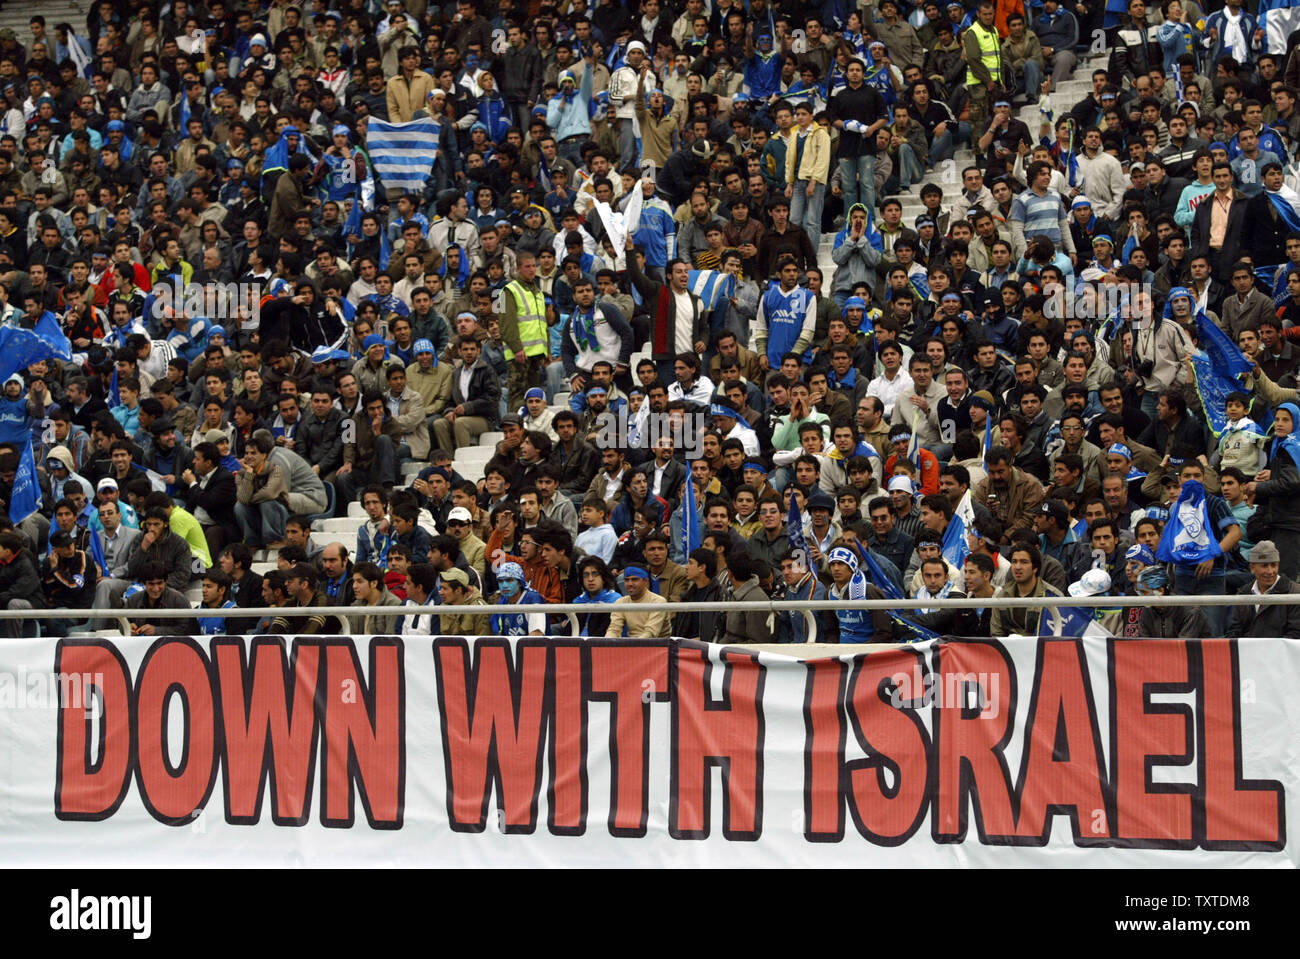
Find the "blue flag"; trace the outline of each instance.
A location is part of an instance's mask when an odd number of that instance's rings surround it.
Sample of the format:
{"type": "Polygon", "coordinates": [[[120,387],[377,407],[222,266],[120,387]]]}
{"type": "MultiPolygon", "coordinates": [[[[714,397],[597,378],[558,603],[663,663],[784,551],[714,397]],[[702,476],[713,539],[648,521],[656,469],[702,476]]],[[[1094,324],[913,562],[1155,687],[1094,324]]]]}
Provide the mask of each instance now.
{"type": "Polygon", "coordinates": [[[1200,347],[1209,357],[1216,370],[1231,377],[1252,372],[1254,365],[1244,355],[1223,330],[1208,320],[1203,312],[1198,311],[1196,318],[1197,335],[1200,347]]]}
{"type": "Polygon", "coordinates": [[[39,361],[54,358],[69,362],[72,357],[71,345],[54,314],[46,311],[31,330],[15,326],[0,326],[0,382],[39,361]]]}
{"type": "Polygon", "coordinates": [[[684,497],[682,531],[682,550],[684,559],[689,558],[691,552],[700,547],[699,519],[696,504],[693,480],[688,476],[686,483],[686,492],[684,497]]]}
{"type": "Polygon", "coordinates": [[[787,535],[790,549],[797,555],[803,557],[803,565],[810,570],[812,566],[808,554],[807,544],[803,533],[801,513],[794,495],[794,487],[791,485],[789,501],[787,527],[787,535]]]}
{"type": "Polygon", "coordinates": [[[1203,485],[1195,480],[1184,484],[1172,508],[1155,554],[1159,560],[1184,565],[1193,565],[1223,555],[1215,532],[1212,528],[1203,485]]]}
{"type": "Polygon", "coordinates": [[[976,520],[971,493],[968,489],[957,504],[944,535],[941,546],[942,556],[949,564],[958,569],[962,568],[969,554],[968,533],[975,528],[976,520]]]}
{"type": "Polygon", "coordinates": [[[89,538],[88,551],[90,556],[100,568],[104,577],[110,576],[99,530],[89,530],[89,538]]]}
{"type": "Polygon", "coordinates": [[[15,475],[9,507],[10,522],[17,525],[38,511],[40,504],[41,496],[31,444],[29,440],[25,443],[15,475]]]}

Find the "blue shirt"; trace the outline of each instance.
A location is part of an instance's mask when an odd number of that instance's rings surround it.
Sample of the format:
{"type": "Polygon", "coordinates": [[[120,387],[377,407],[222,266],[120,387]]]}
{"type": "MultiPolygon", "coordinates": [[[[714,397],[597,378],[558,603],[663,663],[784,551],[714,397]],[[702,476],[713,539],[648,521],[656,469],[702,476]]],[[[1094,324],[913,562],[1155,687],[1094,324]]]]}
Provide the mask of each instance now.
{"type": "MultiPolygon", "coordinates": [[[[490,616],[490,624],[493,635],[502,636],[520,636],[529,635],[533,629],[538,628],[545,632],[546,626],[545,613],[532,614],[514,613],[509,614],[497,613],[490,616]],[[535,621],[530,625],[530,618],[535,621]]],[[[499,600],[498,605],[545,605],[545,601],[541,595],[531,588],[525,588],[515,599],[507,600],[503,595],[499,600]]]]}

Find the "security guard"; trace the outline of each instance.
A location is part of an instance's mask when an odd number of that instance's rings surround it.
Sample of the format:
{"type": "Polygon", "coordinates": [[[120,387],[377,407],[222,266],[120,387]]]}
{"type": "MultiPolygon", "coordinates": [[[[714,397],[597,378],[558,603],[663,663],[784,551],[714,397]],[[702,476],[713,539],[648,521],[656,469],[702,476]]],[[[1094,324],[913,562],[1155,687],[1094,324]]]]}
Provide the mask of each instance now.
{"type": "Polygon", "coordinates": [[[1002,89],[1003,74],[1001,56],[1001,40],[994,26],[995,8],[992,0],[981,0],[977,10],[977,18],[966,31],[963,40],[964,54],[968,67],[966,82],[970,101],[970,113],[969,118],[972,128],[979,129],[988,115],[990,99],[1002,89]]]}
{"type": "Polygon", "coordinates": [[[549,335],[545,297],[536,279],[536,257],[531,253],[522,251],[517,254],[515,279],[502,290],[503,306],[500,325],[508,368],[508,409],[515,410],[522,406],[527,389],[541,385],[541,371],[549,356],[548,347],[549,335]]]}

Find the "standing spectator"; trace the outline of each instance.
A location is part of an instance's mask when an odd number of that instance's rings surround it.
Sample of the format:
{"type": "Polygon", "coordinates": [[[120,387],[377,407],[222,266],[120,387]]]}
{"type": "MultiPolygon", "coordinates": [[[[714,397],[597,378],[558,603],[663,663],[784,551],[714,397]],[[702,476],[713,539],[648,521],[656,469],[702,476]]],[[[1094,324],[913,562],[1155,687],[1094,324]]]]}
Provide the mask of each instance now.
{"type": "MultiPolygon", "coordinates": [[[[875,180],[876,134],[889,121],[884,101],[876,88],[865,84],[865,64],[859,59],[852,59],[845,68],[846,84],[831,99],[826,111],[831,125],[840,132],[837,154],[843,199],[846,209],[860,202],[869,209],[874,209],[876,203],[875,180]]],[[[792,146],[787,146],[787,171],[790,167],[789,154],[792,146]]]]}

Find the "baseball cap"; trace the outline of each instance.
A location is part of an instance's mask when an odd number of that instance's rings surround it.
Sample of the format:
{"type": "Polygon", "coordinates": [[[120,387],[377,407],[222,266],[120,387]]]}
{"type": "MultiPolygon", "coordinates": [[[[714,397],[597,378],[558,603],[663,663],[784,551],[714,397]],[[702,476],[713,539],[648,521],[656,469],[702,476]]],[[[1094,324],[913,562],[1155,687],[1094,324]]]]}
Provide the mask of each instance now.
{"type": "Polygon", "coordinates": [[[227,433],[223,430],[214,428],[207,431],[204,435],[205,442],[217,443],[229,441],[227,433]]]}
{"type": "MultiPolygon", "coordinates": [[[[462,587],[469,587],[469,579],[465,571],[454,567],[442,572],[440,578],[445,582],[458,584],[462,587]]],[[[506,564],[509,565],[517,565],[515,564],[506,564]]]]}
{"type": "Polygon", "coordinates": [[[447,519],[447,523],[456,522],[472,523],[472,517],[468,510],[464,507],[454,507],[449,513],[447,519]]]}
{"type": "Polygon", "coordinates": [[[1065,505],[1058,501],[1048,500],[1042,503],[1039,509],[1039,513],[1056,519],[1060,524],[1065,525],[1068,521],[1068,510],[1065,505]]]}
{"type": "Polygon", "coordinates": [[[1079,581],[1071,584],[1068,589],[1069,594],[1076,597],[1100,595],[1111,588],[1111,577],[1105,570],[1093,568],[1085,572],[1079,581]]]}
{"type": "Polygon", "coordinates": [[[108,489],[118,490],[118,483],[112,478],[105,477],[99,481],[96,488],[97,492],[101,492],[108,489]]]}
{"type": "Polygon", "coordinates": [[[506,562],[501,565],[496,574],[498,581],[505,579],[512,579],[522,582],[526,581],[522,568],[518,563],[512,562],[506,562]]]}

